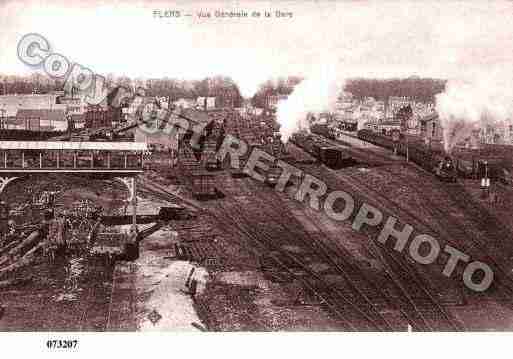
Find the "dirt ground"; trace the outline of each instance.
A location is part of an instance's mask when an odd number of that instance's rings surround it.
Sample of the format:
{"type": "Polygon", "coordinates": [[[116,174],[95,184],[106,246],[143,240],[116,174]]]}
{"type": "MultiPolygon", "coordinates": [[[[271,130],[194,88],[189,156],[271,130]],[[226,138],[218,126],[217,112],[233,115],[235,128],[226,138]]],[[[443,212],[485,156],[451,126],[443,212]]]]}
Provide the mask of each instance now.
{"type": "MultiPolygon", "coordinates": [[[[41,255],[35,263],[12,274],[18,280],[18,284],[0,290],[0,304],[6,311],[0,322],[0,330],[11,331],[99,331],[106,330],[112,283],[112,263],[94,258],[70,256],[53,262],[41,255]]],[[[17,223],[36,222],[40,221],[40,212],[25,206],[32,198],[33,194],[39,194],[43,191],[57,191],[56,201],[57,209],[69,209],[77,200],[89,199],[102,206],[107,214],[119,213],[122,209],[122,198],[126,195],[119,186],[111,186],[109,182],[57,176],[48,176],[44,178],[29,178],[11,182],[2,194],[2,198],[10,205],[11,209],[20,212],[16,218],[17,223]]]]}
{"type": "MultiPolygon", "coordinates": [[[[261,270],[261,250],[242,234],[223,225],[208,213],[201,213],[197,218],[169,223],[143,241],[139,260],[132,263],[118,263],[115,270],[110,262],[92,263],[83,258],[71,258],[63,263],[50,264],[43,259],[34,266],[17,273],[23,284],[0,292],[0,303],[7,311],[0,324],[2,330],[158,330],[269,331],[319,331],[340,330],[340,324],[319,300],[295,280],[281,281],[266,277],[261,270]],[[191,258],[178,258],[177,246],[191,249],[191,258]],[[198,283],[196,294],[192,295],[188,283],[193,279],[198,283]],[[123,280],[116,279],[116,270],[123,273],[123,280]]],[[[240,203],[280,203],[279,210],[295,219],[289,229],[296,231],[299,226],[302,231],[331,245],[335,244],[345,248],[359,268],[380,277],[384,266],[366,250],[365,238],[353,231],[348,223],[335,223],[320,212],[313,212],[307,205],[297,202],[285,194],[278,194],[248,178],[235,180],[223,171],[217,175],[218,187],[227,197],[199,203],[206,209],[220,214],[219,205],[229,206],[233,197],[240,203]]],[[[36,214],[23,211],[23,205],[35,194],[47,189],[57,192],[57,208],[67,208],[79,199],[88,199],[103,206],[105,214],[130,214],[130,209],[125,206],[126,192],[121,185],[108,181],[54,177],[43,180],[30,179],[11,183],[4,192],[3,199],[20,212],[20,221],[37,220],[36,214]]],[[[395,200],[389,204],[391,212],[396,208],[409,210],[424,218],[430,219],[432,227],[443,229],[446,224],[440,216],[444,214],[430,210],[434,200],[423,188],[429,175],[395,161],[385,167],[354,166],[336,172],[324,171],[333,182],[342,181],[343,175],[357,175],[395,200]]],[[[465,322],[467,330],[512,330],[512,325],[507,319],[513,314],[508,304],[489,300],[461,301],[461,294],[444,285],[440,290],[440,298],[457,318],[474,318],[465,322]]],[[[501,202],[497,205],[489,203],[479,197],[480,191],[476,183],[464,180],[463,185],[474,198],[504,223],[511,225],[511,200],[513,196],[511,189],[501,187],[501,202]]],[[[151,214],[170,203],[140,191],[138,214],[151,214]]],[[[180,195],[191,198],[186,189],[153,171],[150,178],[180,195]]],[[[456,223],[466,223],[468,216],[462,209],[447,202],[445,209],[456,223]]],[[[434,197],[440,185],[430,178],[427,187],[434,197]]],[[[320,263],[314,269],[328,278],[330,269],[320,263]]],[[[401,315],[386,306],[379,309],[391,318],[401,315]]],[[[302,248],[286,249],[301,254],[302,248]]]]}
{"type": "MultiPolygon", "coordinates": [[[[259,260],[261,253],[243,236],[230,228],[221,226],[210,216],[202,215],[195,220],[173,223],[145,240],[136,276],[138,301],[136,314],[138,330],[192,330],[199,328],[216,331],[315,331],[340,330],[340,325],[319,301],[297,282],[276,282],[262,275],[259,260]],[[176,257],[175,244],[189,244],[199,242],[209,242],[214,264],[191,260],[188,267],[176,257]],[[206,272],[203,289],[193,297],[186,291],[187,271],[183,268],[204,268],[206,272]],[[183,303],[178,306],[188,315],[179,315],[170,309],[175,303],[183,303]],[[155,312],[161,317],[155,325],[150,321],[155,312]],[[160,300],[164,293],[169,293],[171,299],[167,302],[160,300]],[[169,280],[170,271],[178,273],[169,280]],[[196,314],[191,313],[191,304],[196,314]]],[[[433,227],[442,226],[426,206],[433,203],[424,203],[429,195],[422,192],[420,184],[426,181],[427,174],[418,172],[414,167],[401,165],[395,161],[385,167],[354,166],[340,171],[360,175],[396,200],[391,207],[392,212],[398,203],[403,207],[416,213],[420,217],[431,218],[433,227]]],[[[331,234],[324,241],[335,241],[352,255],[358,266],[379,276],[384,266],[366,250],[365,239],[346,224],[334,223],[324,215],[282,194],[280,209],[295,217],[299,226],[312,235],[331,234]]],[[[487,299],[468,302],[468,298],[463,298],[457,286],[443,285],[438,286],[440,300],[451,313],[464,322],[467,330],[511,330],[512,326],[507,319],[513,314],[507,305],[487,299]]],[[[265,190],[255,191],[254,181],[248,178],[235,180],[225,173],[218,173],[218,184],[225,196],[235,198],[242,203],[250,203],[255,196],[259,196],[259,200],[275,203],[276,194],[265,190]]],[[[385,306],[380,309],[387,317],[401,324],[401,314],[385,306]]],[[[204,208],[216,211],[223,199],[201,202],[204,208]]],[[[190,198],[185,189],[170,185],[170,189],[190,198]]],[[[462,216],[461,209],[448,207],[455,219],[462,216]]],[[[149,211],[156,210],[154,201],[143,200],[149,211]]],[[[152,174],[151,179],[165,185],[166,179],[152,174]]],[[[437,273],[433,283],[448,283],[439,279],[441,273],[437,273]]],[[[432,177],[430,191],[439,186],[432,177]]],[[[436,269],[424,273],[435,276],[436,269]]],[[[407,323],[398,326],[407,330],[407,323]]],[[[327,268],[315,268],[320,271],[327,268]]]]}
{"type": "MultiPolygon", "coordinates": [[[[172,223],[144,240],[140,258],[136,263],[137,310],[135,314],[138,330],[194,330],[193,321],[204,329],[217,331],[336,330],[339,324],[330,318],[322,307],[296,283],[275,283],[263,277],[259,267],[259,257],[238,234],[221,227],[209,215],[202,215],[193,221],[188,221],[172,223]],[[186,285],[187,275],[186,264],[176,257],[175,244],[179,243],[188,245],[199,242],[210,242],[208,257],[214,261],[190,261],[188,267],[195,266],[195,277],[199,270],[205,270],[202,282],[205,286],[193,297],[187,293],[186,285]],[[156,323],[151,323],[151,316],[156,314],[159,319],[156,323]],[[167,293],[168,302],[162,302],[163,292],[167,293]],[[194,308],[195,316],[190,311],[189,303],[194,308]]],[[[140,200],[147,209],[158,204],[153,201],[140,200]]],[[[213,202],[201,202],[208,209],[213,202]]],[[[164,183],[163,179],[152,176],[152,179],[164,183]]],[[[181,189],[180,194],[186,195],[181,189]]]]}

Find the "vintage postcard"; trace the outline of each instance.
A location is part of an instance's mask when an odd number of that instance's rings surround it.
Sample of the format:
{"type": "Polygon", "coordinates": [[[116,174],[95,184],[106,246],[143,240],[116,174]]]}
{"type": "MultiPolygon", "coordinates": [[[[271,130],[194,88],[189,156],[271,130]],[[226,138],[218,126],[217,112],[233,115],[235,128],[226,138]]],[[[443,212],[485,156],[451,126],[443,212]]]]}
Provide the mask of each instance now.
{"type": "Polygon", "coordinates": [[[348,333],[501,332],[513,330],[513,3],[508,1],[185,1],[13,0],[0,3],[0,331],[7,335],[21,332],[52,333],[39,340],[47,351],[72,351],[81,347],[80,333],[189,332],[336,332],[339,339],[348,333]]]}

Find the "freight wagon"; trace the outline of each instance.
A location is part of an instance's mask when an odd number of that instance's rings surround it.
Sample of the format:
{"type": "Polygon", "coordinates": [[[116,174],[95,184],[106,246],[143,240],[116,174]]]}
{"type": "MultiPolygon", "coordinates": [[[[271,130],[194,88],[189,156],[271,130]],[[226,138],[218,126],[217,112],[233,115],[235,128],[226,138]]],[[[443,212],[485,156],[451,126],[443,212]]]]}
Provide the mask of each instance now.
{"type": "Polygon", "coordinates": [[[203,163],[205,168],[209,171],[213,171],[221,169],[221,164],[218,158],[217,153],[217,142],[209,140],[203,144],[202,157],[203,163]]]}
{"type": "Polygon", "coordinates": [[[300,147],[320,162],[331,168],[341,168],[349,163],[353,160],[350,154],[340,146],[334,146],[329,142],[317,135],[302,133],[296,133],[291,138],[292,143],[300,147]]]}

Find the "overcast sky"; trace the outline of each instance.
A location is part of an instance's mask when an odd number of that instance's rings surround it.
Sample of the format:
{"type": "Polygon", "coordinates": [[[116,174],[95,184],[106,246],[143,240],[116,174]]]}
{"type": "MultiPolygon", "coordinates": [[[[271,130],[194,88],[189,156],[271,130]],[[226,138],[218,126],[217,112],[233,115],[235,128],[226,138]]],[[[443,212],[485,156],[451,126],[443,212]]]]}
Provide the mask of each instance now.
{"type": "Polygon", "coordinates": [[[0,73],[20,73],[28,70],[16,57],[16,44],[25,33],[34,32],[45,35],[54,50],[100,74],[114,73],[137,77],[169,77],[196,78],[216,74],[226,74],[249,86],[276,75],[305,74],[326,63],[338,63],[337,68],[351,76],[374,77],[407,76],[415,75],[449,78],[459,76],[462,72],[485,71],[492,68],[509,69],[513,61],[513,6],[511,2],[487,2],[483,1],[457,2],[405,2],[391,1],[371,2],[315,1],[274,2],[256,1],[215,2],[167,1],[163,2],[111,1],[4,1],[0,9],[0,73]],[[292,18],[199,19],[196,12],[221,10],[272,11],[278,10],[294,13],[292,18]],[[167,18],[156,18],[153,11],[167,9],[190,13],[193,17],[167,18]]]}

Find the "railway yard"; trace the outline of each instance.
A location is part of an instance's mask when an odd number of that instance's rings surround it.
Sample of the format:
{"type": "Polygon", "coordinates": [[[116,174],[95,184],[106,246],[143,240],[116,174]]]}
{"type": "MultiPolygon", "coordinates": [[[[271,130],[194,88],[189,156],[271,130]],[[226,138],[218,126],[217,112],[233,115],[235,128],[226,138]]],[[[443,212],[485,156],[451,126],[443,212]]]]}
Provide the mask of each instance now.
{"type": "MultiPolygon", "coordinates": [[[[484,331],[513,329],[513,224],[511,220],[513,193],[512,184],[493,182],[499,201],[492,202],[484,197],[478,179],[459,176],[456,182],[445,181],[426,167],[405,159],[389,149],[349,135],[327,138],[312,134],[312,143],[322,141],[321,151],[296,139],[285,144],[273,139],[273,119],[249,122],[228,113],[219,132],[217,119],[207,136],[214,138],[199,157],[186,143],[178,152],[177,163],[145,160],[149,163],[137,180],[137,217],[154,216],[163,208],[181,208],[187,215],[164,219],[159,216],[139,224],[139,254],[132,260],[115,256],[101,245],[101,256],[79,254],[52,261],[42,255],[25,267],[7,271],[0,265],[0,303],[5,310],[0,326],[5,330],[112,330],[301,331],[484,331]],[[302,202],[296,199],[301,183],[295,178],[280,192],[268,181],[260,181],[231,169],[226,159],[216,161],[207,151],[215,151],[216,137],[225,132],[278,158],[326,184],[328,191],[344,191],[354,199],[356,209],[365,203],[380,211],[384,218],[396,217],[398,230],[408,223],[416,234],[422,233],[436,238],[441,248],[449,246],[466,254],[471,260],[486,263],[494,272],[493,282],[485,291],[474,291],[463,283],[464,266],[457,266],[449,277],[443,273],[450,255],[442,251],[430,264],[417,263],[408,253],[408,248],[397,252],[392,236],[385,244],[377,240],[384,225],[354,227],[356,210],[342,222],[310,206],[308,195],[302,202]]],[[[133,210],[126,202],[126,189],[115,180],[89,180],[77,176],[47,178],[33,177],[7,185],[1,197],[13,208],[29,203],[34,194],[55,192],[55,208],[69,209],[86,200],[102,208],[104,217],[129,218],[133,210]]],[[[115,233],[126,233],[129,222],[108,227],[115,233]]],[[[30,219],[18,218],[18,229],[30,219]]],[[[342,210],[336,202],[333,209],[342,210]]],[[[92,232],[92,224],[84,230],[92,232]]]]}

